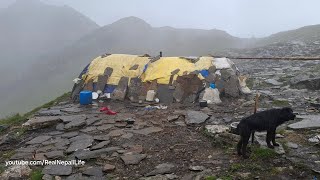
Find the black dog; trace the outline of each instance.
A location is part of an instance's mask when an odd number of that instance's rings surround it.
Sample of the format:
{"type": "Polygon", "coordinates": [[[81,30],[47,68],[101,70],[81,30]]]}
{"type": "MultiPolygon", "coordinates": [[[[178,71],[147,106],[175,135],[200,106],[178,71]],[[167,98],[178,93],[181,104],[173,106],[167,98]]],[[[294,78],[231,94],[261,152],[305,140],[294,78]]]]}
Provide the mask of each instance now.
{"type": "Polygon", "coordinates": [[[241,120],[237,127],[237,131],[241,137],[241,138],[237,145],[237,149],[238,155],[242,155],[245,158],[249,158],[246,154],[246,148],[251,134],[253,135],[254,131],[267,131],[267,135],[266,139],[267,145],[270,148],[274,148],[274,146],[280,146],[275,141],[276,128],[280,125],[287,121],[292,120],[294,120],[295,116],[292,109],[287,107],[286,108],[276,109],[272,109],[260,112],[257,113],[245,118],[241,120]],[[270,144],[271,140],[273,145],[270,144]]]}

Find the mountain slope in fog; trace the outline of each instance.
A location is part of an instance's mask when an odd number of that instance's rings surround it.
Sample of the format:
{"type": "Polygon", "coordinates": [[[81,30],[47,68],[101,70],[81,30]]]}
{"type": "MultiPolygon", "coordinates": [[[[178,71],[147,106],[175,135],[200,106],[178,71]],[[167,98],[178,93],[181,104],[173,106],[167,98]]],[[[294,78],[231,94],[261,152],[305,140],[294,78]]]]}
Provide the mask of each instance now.
{"type": "MultiPolygon", "coordinates": [[[[24,85],[28,85],[31,80],[24,77],[30,72],[30,69],[41,55],[60,51],[85,35],[100,27],[96,23],[68,6],[61,7],[50,5],[43,3],[38,0],[19,0],[5,8],[0,10],[0,60],[1,64],[0,69],[0,76],[5,78],[0,79],[1,88],[0,89],[0,110],[1,108],[0,117],[5,112],[17,110],[12,110],[13,99],[18,99],[14,102],[18,105],[22,100],[17,97],[26,96],[27,89],[24,89],[24,85]],[[13,94],[8,95],[9,91],[13,94]]],[[[40,83],[36,84],[32,84],[36,90],[40,83]]],[[[36,69],[37,77],[44,74],[37,73],[38,69],[36,69]]],[[[20,109],[28,106],[19,106],[20,109]]],[[[41,59],[42,63],[47,59],[41,59]]],[[[32,91],[34,89],[28,89],[32,91]]]]}
{"type": "Polygon", "coordinates": [[[265,38],[261,38],[254,46],[255,47],[259,47],[268,45],[272,44],[285,43],[297,43],[301,42],[304,43],[311,43],[315,41],[319,41],[320,39],[320,25],[310,25],[293,30],[280,32],[269,36],[265,38]]]}
{"type": "Polygon", "coordinates": [[[7,8],[0,11],[0,26],[1,24],[0,33],[0,48],[2,53],[10,57],[14,54],[15,56],[32,57],[38,54],[43,54],[57,50],[65,46],[69,45],[76,40],[95,29],[99,27],[97,24],[71,8],[66,6],[60,7],[45,4],[37,0],[19,0],[7,8]]]}

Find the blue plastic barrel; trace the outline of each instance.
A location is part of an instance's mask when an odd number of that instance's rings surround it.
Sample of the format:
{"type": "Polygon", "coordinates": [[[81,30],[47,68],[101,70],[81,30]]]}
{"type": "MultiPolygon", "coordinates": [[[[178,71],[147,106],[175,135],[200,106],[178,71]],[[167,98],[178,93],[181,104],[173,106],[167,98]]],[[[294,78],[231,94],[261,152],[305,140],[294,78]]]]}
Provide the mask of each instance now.
{"type": "Polygon", "coordinates": [[[81,91],[79,97],[81,106],[82,105],[87,105],[92,103],[92,92],[90,91],[81,91]]]}
{"type": "Polygon", "coordinates": [[[201,69],[200,74],[205,78],[209,76],[209,71],[207,70],[202,70],[201,69]]]}
{"type": "Polygon", "coordinates": [[[210,83],[210,88],[215,89],[216,88],[215,83],[210,83]]]}

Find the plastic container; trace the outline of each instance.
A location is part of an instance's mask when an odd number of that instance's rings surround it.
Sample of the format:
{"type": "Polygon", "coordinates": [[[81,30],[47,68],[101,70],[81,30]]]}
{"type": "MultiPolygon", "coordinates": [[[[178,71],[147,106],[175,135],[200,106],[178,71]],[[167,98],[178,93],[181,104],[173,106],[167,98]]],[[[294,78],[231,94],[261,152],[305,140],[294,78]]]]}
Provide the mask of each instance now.
{"type": "Polygon", "coordinates": [[[92,92],[90,91],[81,91],[79,97],[81,106],[82,105],[87,105],[92,103],[92,92]]]}
{"type": "Polygon", "coordinates": [[[210,83],[210,88],[215,89],[216,87],[215,83],[210,83]]]}
{"type": "Polygon", "coordinates": [[[208,104],[206,100],[202,100],[199,102],[200,106],[201,107],[207,107],[208,104]]]}
{"type": "Polygon", "coordinates": [[[154,90],[150,90],[147,92],[146,101],[147,101],[151,102],[154,101],[155,95],[155,91],[154,90]]]}

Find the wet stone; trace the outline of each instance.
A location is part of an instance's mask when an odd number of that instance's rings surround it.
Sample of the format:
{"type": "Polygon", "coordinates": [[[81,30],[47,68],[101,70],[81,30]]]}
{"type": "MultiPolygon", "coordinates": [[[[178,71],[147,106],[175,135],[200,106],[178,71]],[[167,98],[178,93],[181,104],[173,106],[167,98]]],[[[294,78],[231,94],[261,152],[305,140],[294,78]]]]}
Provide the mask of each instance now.
{"type": "Polygon", "coordinates": [[[23,126],[37,128],[51,126],[54,124],[61,122],[61,118],[60,120],[59,116],[43,116],[41,117],[37,117],[29,119],[26,123],[23,124],[23,126]]]}
{"type": "Polygon", "coordinates": [[[120,128],[124,128],[128,125],[125,123],[117,123],[113,125],[116,127],[120,128]]]}
{"type": "Polygon", "coordinates": [[[58,159],[64,157],[63,151],[53,151],[45,153],[45,156],[50,159],[58,159]]]}
{"type": "Polygon", "coordinates": [[[298,144],[290,142],[286,142],[288,143],[286,144],[289,148],[296,149],[298,148],[298,144]]]}
{"type": "Polygon", "coordinates": [[[45,110],[38,112],[38,115],[41,116],[58,116],[62,115],[62,112],[59,110],[45,110]]]}
{"type": "Polygon", "coordinates": [[[195,111],[189,110],[188,112],[187,110],[187,115],[185,120],[186,122],[186,124],[199,124],[205,122],[209,117],[208,115],[199,111],[195,111]]]}
{"type": "Polygon", "coordinates": [[[94,131],[98,130],[96,129],[98,128],[94,126],[91,126],[87,127],[84,129],[79,130],[82,132],[88,133],[94,131]]]}
{"type": "Polygon", "coordinates": [[[107,147],[109,148],[98,149],[100,150],[86,151],[82,151],[78,154],[76,156],[77,158],[82,160],[96,158],[103,154],[111,154],[116,151],[120,149],[119,147],[107,147]]]}
{"type": "Polygon", "coordinates": [[[53,180],[53,176],[46,174],[44,176],[43,174],[42,180],[53,180]]]}
{"type": "Polygon", "coordinates": [[[45,155],[45,153],[38,153],[34,155],[34,160],[46,160],[47,158],[45,155]]]}
{"type": "Polygon", "coordinates": [[[110,141],[103,141],[101,142],[96,145],[92,147],[91,146],[91,150],[100,149],[109,145],[110,143],[110,141]]]}
{"type": "Polygon", "coordinates": [[[61,137],[67,138],[71,138],[76,136],[80,133],[76,131],[72,132],[70,132],[62,134],[61,137]]]}
{"type": "Polygon", "coordinates": [[[104,131],[108,130],[114,127],[114,125],[112,124],[107,124],[97,127],[97,130],[104,131]]]}
{"type": "Polygon", "coordinates": [[[160,174],[169,174],[174,172],[175,166],[175,165],[167,163],[162,163],[164,164],[160,164],[156,166],[154,170],[146,174],[145,176],[152,176],[160,174]]]}
{"type": "Polygon", "coordinates": [[[143,149],[143,146],[141,145],[129,145],[125,144],[121,147],[126,148],[126,151],[125,149],[124,153],[128,152],[133,153],[139,153],[137,154],[142,153],[143,149]]]}
{"type": "Polygon", "coordinates": [[[116,167],[113,165],[109,164],[105,164],[103,168],[103,172],[108,172],[106,173],[114,171],[116,167]]]}
{"type": "Polygon", "coordinates": [[[58,125],[57,123],[56,130],[61,131],[65,130],[64,129],[64,123],[59,123],[58,125]]]}
{"type": "Polygon", "coordinates": [[[88,167],[87,169],[83,171],[83,174],[86,175],[91,176],[102,177],[103,175],[102,168],[100,167],[88,167]]]}
{"type": "Polygon", "coordinates": [[[23,153],[31,153],[36,152],[34,151],[38,148],[34,147],[28,147],[24,148],[20,148],[16,150],[16,152],[23,153]]]}
{"type": "Polygon", "coordinates": [[[70,175],[72,172],[72,166],[56,165],[48,165],[47,167],[46,165],[42,171],[42,174],[56,175],[61,176],[70,175]]]}
{"type": "Polygon", "coordinates": [[[33,153],[17,153],[13,155],[13,157],[12,155],[10,159],[13,160],[32,160],[33,158],[33,153]]]}
{"type": "Polygon", "coordinates": [[[90,118],[86,119],[87,126],[88,125],[89,125],[93,124],[98,121],[102,119],[98,117],[92,117],[94,118],[90,118]]]}
{"type": "Polygon", "coordinates": [[[62,141],[61,137],[56,137],[56,138],[48,140],[42,143],[42,145],[48,145],[57,143],[61,141],[62,141]]]}
{"type": "Polygon", "coordinates": [[[73,137],[69,139],[71,142],[84,140],[85,139],[93,139],[93,137],[89,135],[85,134],[80,134],[77,136],[73,137]]]}
{"type": "Polygon", "coordinates": [[[59,131],[53,131],[49,133],[48,134],[48,135],[53,136],[60,135],[64,133],[65,132],[59,131]]]}
{"type": "Polygon", "coordinates": [[[113,137],[117,137],[122,135],[126,133],[121,129],[119,129],[117,130],[110,131],[108,135],[106,136],[113,137]]]}
{"type": "Polygon", "coordinates": [[[290,124],[288,127],[292,129],[301,129],[314,128],[318,128],[320,127],[320,123],[319,118],[320,120],[320,115],[306,115],[304,116],[299,116],[304,119],[303,120],[296,123],[290,124]]]}
{"type": "Polygon", "coordinates": [[[78,115],[74,115],[66,116],[60,116],[60,119],[65,123],[71,122],[73,121],[86,120],[87,116],[86,118],[86,115],[82,114],[78,115]]]}
{"type": "Polygon", "coordinates": [[[136,134],[147,135],[151,134],[152,133],[156,133],[161,131],[164,129],[157,127],[147,127],[149,128],[145,128],[140,130],[128,130],[128,131],[136,134]]]}
{"type": "Polygon", "coordinates": [[[167,117],[167,120],[170,122],[177,120],[179,117],[179,115],[171,115],[167,117]]]}
{"type": "Polygon", "coordinates": [[[107,135],[97,135],[93,137],[95,140],[102,141],[106,141],[110,140],[110,137],[107,135]]]}
{"type": "Polygon", "coordinates": [[[43,146],[37,149],[36,152],[37,153],[42,153],[47,152],[55,148],[53,145],[49,145],[47,146],[43,146]]]}
{"type": "Polygon", "coordinates": [[[183,121],[176,121],[175,124],[179,126],[186,126],[185,122],[183,121]]]}
{"type": "Polygon", "coordinates": [[[191,166],[190,165],[189,170],[194,171],[202,171],[206,169],[204,166],[191,166]]]}
{"type": "Polygon", "coordinates": [[[75,120],[70,122],[66,124],[64,128],[67,130],[80,128],[81,127],[85,125],[86,125],[86,121],[83,119],[78,119],[80,120],[75,120]]]}
{"type": "Polygon", "coordinates": [[[272,79],[268,79],[266,80],[265,81],[265,82],[271,84],[275,86],[278,86],[284,84],[281,82],[276,81],[278,80],[272,79]]]}
{"type": "Polygon", "coordinates": [[[83,111],[82,109],[75,107],[71,107],[69,108],[61,109],[62,112],[73,113],[79,113],[83,111]]]}
{"type": "Polygon", "coordinates": [[[81,149],[85,149],[91,146],[93,142],[94,141],[92,137],[90,138],[86,138],[77,140],[72,142],[68,149],[66,150],[68,153],[81,149]]]}
{"type": "MultiPolygon", "coordinates": [[[[155,176],[145,177],[138,179],[141,180],[168,180],[167,176],[163,175],[157,175],[155,176]]],[[[184,179],[183,177],[183,180],[190,180],[188,179],[184,179]]]]}
{"type": "Polygon", "coordinates": [[[84,179],[81,173],[77,173],[79,174],[73,174],[67,177],[66,180],[80,180],[84,179]]]}
{"type": "Polygon", "coordinates": [[[128,154],[121,156],[121,158],[125,164],[126,165],[135,165],[140,163],[140,161],[141,161],[147,157],[147,155],[145,154],[128,154]]]}
{"type": "Polygon", "coordinates": [[[123,135],[122,134],[121,138],[128,139],[132,138],[133,136],[133,134],[131,133],[127,133],[123,135]]]}
{"type": "Polygon", "coordinates": [[[49,136],[43,135],[41,136],[39,136],[35,138],[30,141],[29,141],[25,144],[39,144],[48,140],[53,136],[49,136]]]}

